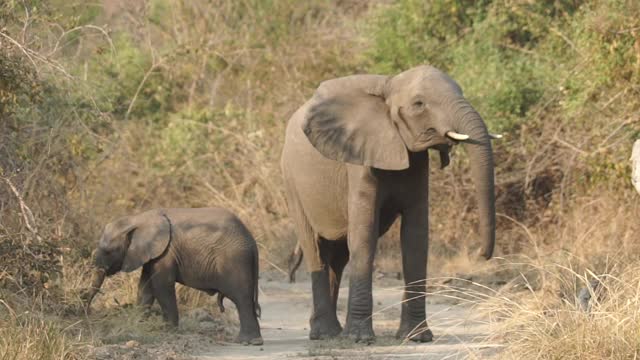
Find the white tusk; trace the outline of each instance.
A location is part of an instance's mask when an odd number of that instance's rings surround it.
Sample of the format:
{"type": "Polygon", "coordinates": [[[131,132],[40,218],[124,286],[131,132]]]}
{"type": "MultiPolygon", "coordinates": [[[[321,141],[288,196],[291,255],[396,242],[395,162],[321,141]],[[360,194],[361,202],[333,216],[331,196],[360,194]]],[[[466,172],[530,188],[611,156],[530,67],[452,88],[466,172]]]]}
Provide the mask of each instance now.
{"type": "Polygon", "coordinates": [[[492,139],[499,139],[503,138],[503,135],[501,134],[495,134],[489,133],[489,137],[492,139]]]}
{"type": "Polygon", "coordinates": [[[462,141],[469,139],[469,136],[465,134],[461,134],[453,131],[450,131],[446,133],[446,135],[455,140],[462,141]]]}

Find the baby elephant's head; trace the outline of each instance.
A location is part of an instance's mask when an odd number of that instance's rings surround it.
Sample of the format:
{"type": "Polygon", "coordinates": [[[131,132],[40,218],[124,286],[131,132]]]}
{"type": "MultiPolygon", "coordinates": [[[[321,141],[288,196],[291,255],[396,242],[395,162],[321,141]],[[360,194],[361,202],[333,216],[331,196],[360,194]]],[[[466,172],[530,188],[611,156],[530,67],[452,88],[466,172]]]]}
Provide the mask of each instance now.
{"type": "Polygon", "coordinates": [[[95,266],[99,269],[103,270],[107,275],[113,275],[121,270],[127,251],[131,244],[131,235],[134,231],[131,227],[130,217],[125,217],[108,224],[105,227],[95,252],[94,258],[95,266]]]}
{"type": "Polygon", "coordinates": [[[167,217],[159,211],[149,211],[138,215],[123,217],[106,225],[95,253],[94,264],[96,268],[93,275],[91,290],[84,297],[89,304],[103,283],[105,276],[109,276],[121,271],[130,272],[136,270],[147,262],[162,255],[168,246],[170,239],[171,226],[167,217]]]}
{"type": "Polygon", "coordinates": [[[123,217],[106,225],[96,251],[95,264],[98,268],[105,270],[107,275],[111,275],[121,271],[130,272],[135,270],[147,262],[161,255],[168,245],[170,238],[170,224],[168,219],[161,213],[157,211],[150,211],[134,216],[123,217]]]}

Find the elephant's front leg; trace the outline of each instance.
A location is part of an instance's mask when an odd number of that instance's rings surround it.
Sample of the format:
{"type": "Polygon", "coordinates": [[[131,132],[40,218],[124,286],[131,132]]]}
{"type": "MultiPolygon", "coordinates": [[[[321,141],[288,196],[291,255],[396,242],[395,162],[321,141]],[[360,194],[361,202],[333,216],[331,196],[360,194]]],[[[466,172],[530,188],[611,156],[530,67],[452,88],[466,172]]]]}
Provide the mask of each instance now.
{"type": "Polygon", "coordinates": [[[153,293],[152,285],[151,280],[152,268],[151,264],[147,263],[143,267],[141,275],[138,286],[137,303],[147,309],[151,307],[155,299],[153,293]]]}
{"type": "Polygon", "coordinates": [[[157,300],[163,312],[164,318],[172,327],[177,327],[179,322],[179,318],[176,295],[175,288],[175,277],[171,271],[163,268],[157,264],[155,264],[154,270],[151,275],[151,280],[153,295],[157,300]]]}
{"type": "Polygon", "coordinates": [[[372,292],[372,275],[374,258],[379,232],[379,196],[376,184],[372,179],[361,179],[365,183],[350,185],[350,193],[348,214],[349,218],[348,241],[351,268],[347,319],[343,334],[353,339],[357,342],[374,342],[375,336],[372,325],[372,309],[373,305],[372,292]]]}
{"type": "Polygon", "coordinates": [[[428,251],[428,204],[427,199],[421,199],[413,207],[403,210],[401,228],[401,241],[403,268],[405,287],[401,312],[401,321],[399,329],[396,335],[399,338],[408,338],[414,341],[425,342],[432,341],[433,336],[427,325],[425,307],[426,279],[426,270],[428,251]]]}

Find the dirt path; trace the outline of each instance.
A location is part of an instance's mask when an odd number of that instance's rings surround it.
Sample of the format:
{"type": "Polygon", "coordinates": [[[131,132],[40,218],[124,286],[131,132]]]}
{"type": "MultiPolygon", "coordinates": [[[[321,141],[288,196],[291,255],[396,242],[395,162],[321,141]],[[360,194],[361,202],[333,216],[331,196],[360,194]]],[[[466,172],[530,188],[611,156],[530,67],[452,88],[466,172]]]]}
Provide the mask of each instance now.
{"type": "MultiPolygon", "coordinates": [[[[310,284],[307,279],[294,284],[261,279],[262,332],[265,344],[259,347],[252,347],[233,344],[218,345],[205,353],[198,355],[198,359],[234,360],[239,359],[342,359],[451,359],[485,357],[497,351],[498,345],[487,344],[484,340],[489,328],[482,320],[471,320],[473,313],[471,307],[441,303],[428,305],[430,327],[435,335],[434,342],[427,344],[403,343],[394,338],[393,334],[399,323],[401,292],[399,288],[403,284],[399,281],[388,281],[374,286],[374,326],[377,336],[376,344],[368,346],[355,344],[344,339],[312,342],[308,340],[308,320],[311,303],[310,284]]],[[[343,322],[345,316],[348,288],[344,287],[340,290],[339,317],[343,322]]]]}

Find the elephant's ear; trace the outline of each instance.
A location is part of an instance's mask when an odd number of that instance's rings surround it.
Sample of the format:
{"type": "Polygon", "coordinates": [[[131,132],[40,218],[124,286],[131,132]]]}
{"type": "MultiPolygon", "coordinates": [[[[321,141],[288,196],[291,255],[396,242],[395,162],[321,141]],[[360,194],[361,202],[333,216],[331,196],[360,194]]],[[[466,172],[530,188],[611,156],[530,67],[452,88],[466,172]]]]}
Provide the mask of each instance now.
{"type": "Polygon", "coordinates": [[[122,271],[127,272],[133,271],[140,267],[147,262],[162,255],[168,246],[171,236],[171,225],[168,218],[163,214],[157,211],[150,211],[134,217],[132,221],[136,227],[128,234],[130,243],[122,265],[122,271]]]}
{"type": "Polygon", "coordinates": [[[377,75],[356,75],[323,82],[315,93],[308,106],[302,126],[303,131],[313,146],[327,158],[338,161],[388,170],[400,170],[408,168],[409,164],[407,150],[397,130],[389,117],[389,110],[384,98],[384,88],[388,77],[377,75]]]}

